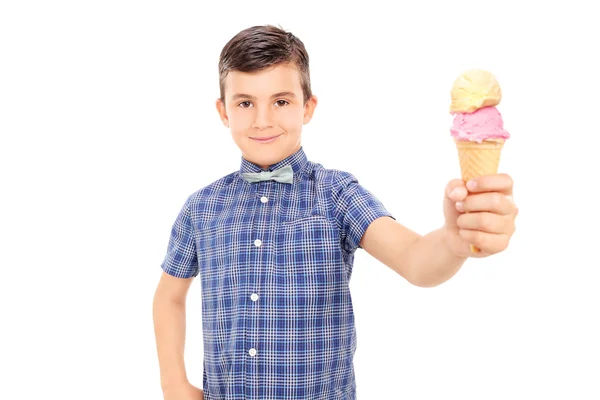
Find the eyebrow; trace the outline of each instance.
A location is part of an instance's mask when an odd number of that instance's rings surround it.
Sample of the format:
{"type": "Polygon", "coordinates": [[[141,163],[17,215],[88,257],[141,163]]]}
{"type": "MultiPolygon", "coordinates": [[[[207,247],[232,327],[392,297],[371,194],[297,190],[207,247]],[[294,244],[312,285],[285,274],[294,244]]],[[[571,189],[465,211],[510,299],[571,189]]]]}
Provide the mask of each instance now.
{"type": "MultiPolygon", "coordinates": [[[[296,98],[296,96],[293,92],[285,91],[286,92],[281,92],[273,94],[270,98],[283,97],[287,97],[296,98]]],[[[248,94],[240,93],[238,93],[233,95],[232,100],[235,100],[241,98],[247,98],[252,100],[256,100],[256,97],[248,94]]]]}

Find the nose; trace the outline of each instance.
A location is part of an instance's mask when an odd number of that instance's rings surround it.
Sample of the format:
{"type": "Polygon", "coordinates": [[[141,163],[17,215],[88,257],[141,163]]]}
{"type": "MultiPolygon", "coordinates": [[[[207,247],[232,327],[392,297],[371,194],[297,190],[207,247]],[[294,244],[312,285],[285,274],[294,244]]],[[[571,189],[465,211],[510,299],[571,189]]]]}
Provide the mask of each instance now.
{"type": "Polygon", "coordinates": [[[255,118],[252,127],[256,129],[263,130],[268,129],[273,127],[273,120],[272,109],[269,107],[256,107],[255,118]]]}

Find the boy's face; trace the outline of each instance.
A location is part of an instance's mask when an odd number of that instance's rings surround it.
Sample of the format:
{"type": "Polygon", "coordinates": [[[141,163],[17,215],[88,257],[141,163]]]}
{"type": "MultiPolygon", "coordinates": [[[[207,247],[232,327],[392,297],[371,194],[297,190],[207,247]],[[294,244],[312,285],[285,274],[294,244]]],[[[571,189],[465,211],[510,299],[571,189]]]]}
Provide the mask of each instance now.
{"type": "Polygon", "coordinates": [[[242,152],[242,156],[247,160],[265,168],[282,160],[299,150],[301,143],[302,126],[310,121],[317,103],[315,96],[304,104],[299,72],[294,64],[280,64],[268,69],[251,73],[232,71],[226,77],[224,89],[225,104],[217,99],[217,108],[224,125],[230,128],[234,141],[242,152]],[[269,141],[262,141],[258,139],[276,137],[269,141]]]}

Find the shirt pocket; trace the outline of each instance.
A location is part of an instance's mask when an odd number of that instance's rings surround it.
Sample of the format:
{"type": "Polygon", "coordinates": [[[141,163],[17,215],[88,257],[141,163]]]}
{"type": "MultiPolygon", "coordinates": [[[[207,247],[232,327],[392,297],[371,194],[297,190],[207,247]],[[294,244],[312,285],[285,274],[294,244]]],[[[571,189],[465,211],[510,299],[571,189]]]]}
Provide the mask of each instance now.
{"type": "Polygon", "coordinates": [[[291,272],[295,271],[299,274],[314,274],[318,275],[329,274],[334,269],[341,265],[341,252],[339,238],[339,232],[334,221],[329,220],[325,215],[317,214],[312,214],[284,221],[276,227],[274,240],[276,264],[280,270],[291,272]]]}
{"type": "Polygon", "coordinates": [[[343,294],[347,283],[339,239],[339,232],[335,223],[324,216],[315,214],[283,222],[275,230],[274,250],[275,260],[274,276],[271,280],[278,283],[277,298],[277,304],[289,311],[288,315],[296,315],[310,325],[313,317],[320,321],[319,316],[333,307],[337,309],[342,306],[343,294]]]}
{"type": "Polygon", "coordinates": [[[324,223],[328,222],[327,217],[318,211],[311,212],[313,213],[297,216],[293,216],[285,218],[280,224],[280,226],[285,227],[296,225],[303,225],[306,227],[312,224],[318,224],[322,222],[324,223]]]}

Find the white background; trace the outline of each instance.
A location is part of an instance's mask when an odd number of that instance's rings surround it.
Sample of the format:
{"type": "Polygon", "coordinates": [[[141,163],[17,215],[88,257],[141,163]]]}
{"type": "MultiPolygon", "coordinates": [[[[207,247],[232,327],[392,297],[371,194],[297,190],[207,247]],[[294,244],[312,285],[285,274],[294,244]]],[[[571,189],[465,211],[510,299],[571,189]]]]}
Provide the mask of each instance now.
{"type": "MultiPolygon", "coordinates": [[[[447,181],[460,176],[456,150],[450,138],[449,91],[455,76],[474,66],[494,72],[505,94],[499,107],[511,136],[503,151],[500,170],[513,175],[519,214],[516,233],[507,251],[491,258],[468,261],[456,276],[438,288],[416,288],[362,250],[357,252],[351,285],[357,322],[358,347],[355,359],[358,399],[600,399],[600,292],[597,287],[599,234],[597,146],[600,82],[598,50],[599,25],[590,2],[569,1],[566,8],[530,1],[507,2],[459,1],[441,3],[368,1],[359,4],[319,2],[79,1],[30,2],[12,0],[0,5],[0,64],[1,262],[0,399],[162,399],[151,312],[152,300],[173,221],[188,194],[239,168],[240,153],[213,107],[218,94],[217,60],[222,47],[236,32],[255,24],[278,24],[302,38],[310,55],[313,90],[320,100],[314,119],[303,131],[303,145],[309,160],[353,173],[405,225],[423,234],[442,225],[442,192],[447,181]]],[[[202,386],[201,292],[198,279],[189,292],[186,362],[191,383],[202,386]]]]}

